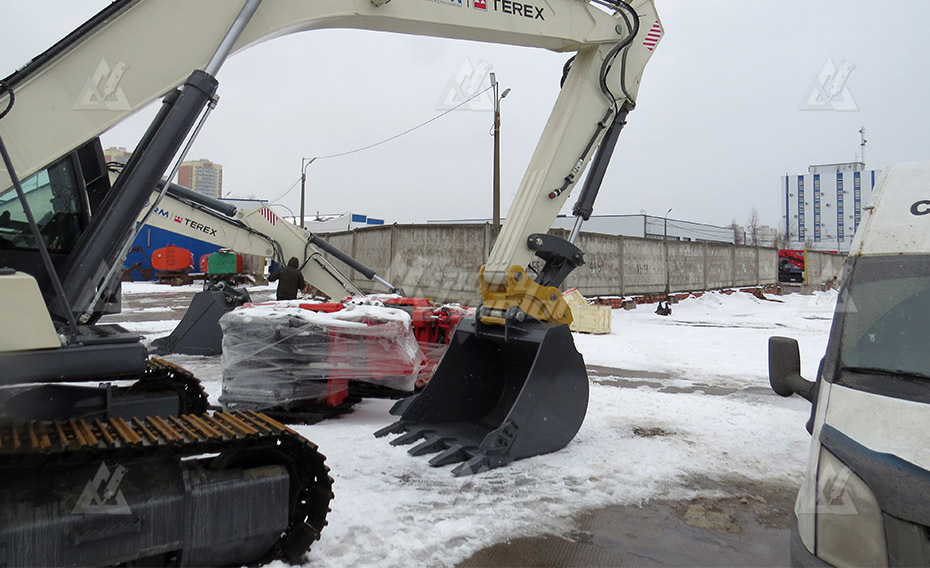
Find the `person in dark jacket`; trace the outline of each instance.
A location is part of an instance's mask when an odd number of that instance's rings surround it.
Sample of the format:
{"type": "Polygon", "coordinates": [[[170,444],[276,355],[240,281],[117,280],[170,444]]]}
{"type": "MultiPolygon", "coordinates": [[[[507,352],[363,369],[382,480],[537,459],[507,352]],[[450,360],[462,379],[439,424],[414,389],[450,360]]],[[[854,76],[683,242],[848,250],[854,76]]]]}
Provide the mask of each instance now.
{"type": "Polygon", "coordinates": [[[270,275],[268,279],[271,282],[278,281],[277,292],[277,300],[293,300],[297,298],[298,292],[305,289],[306,283],[302,274],[299,269],[299,260],[295,257],[291,257],[288,262],[286,267],[281,268],[270,275]]]}

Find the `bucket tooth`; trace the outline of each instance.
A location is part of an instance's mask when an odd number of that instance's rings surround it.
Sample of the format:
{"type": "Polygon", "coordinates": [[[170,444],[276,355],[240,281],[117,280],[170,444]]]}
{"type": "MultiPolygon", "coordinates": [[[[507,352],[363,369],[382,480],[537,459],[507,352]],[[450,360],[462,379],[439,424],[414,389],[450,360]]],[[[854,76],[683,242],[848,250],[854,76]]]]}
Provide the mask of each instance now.
{"type": "Polygon", "coordinates": [[[482,454],[474,457],[466,462],[459,465],[452,470],[452,474],[456,477],[461,477],[467,475],[471,475],[483,472],[493,468],[492,467],[487,457],[482,454]]]}
{"type": "Polygon", "coordinates": [[[407,427],[402,421],[397,421],[388,426],[378,430],[374,434],[374,436],[379,438],[384,437],[390,434],[401,434],[407,431],[407,427]]]}
{"type": "Polygon", "coordinates": [[[420,456],[435,453],[444,450],[450,446],[450,441],[446,438],[435,436],[427,439],[423,442],[407,451],[411,456],[420,456]]]}
{"type": "Polygon", "coordinates": [[[408,432],[396,438],[389,443],[393,446],[406,445],[411,444],[421,439],[425,438],[432,433],[430,430],[424,430],[416,429],[408,432]]]}
{"type": "Polygon", "coordinates": [[[401,416],[406,410],[414,401],[419,395],[415,394],[399,400],[390,408],[389,413],[393,416],[401,416]]]}
{"type": "Polygon", "coordinates": [[[459,444],[454,444],[446,450],[429,460],[429,464],[434,467],[439,467],[461,462],[472,457],[478,448],[463,446],[459,444]]]}

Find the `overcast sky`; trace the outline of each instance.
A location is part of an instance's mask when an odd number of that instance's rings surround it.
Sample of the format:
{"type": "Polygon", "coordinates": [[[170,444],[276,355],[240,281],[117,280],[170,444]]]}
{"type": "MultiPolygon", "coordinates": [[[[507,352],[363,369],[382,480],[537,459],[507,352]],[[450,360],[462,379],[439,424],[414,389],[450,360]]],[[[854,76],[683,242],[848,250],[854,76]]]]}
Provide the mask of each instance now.
{"type": "MultiPolygon", "coordinates": [[[[645,72],[636,110],[630,114],[595,207],[595,214],[664,214],[671,206],[673,218],[714,224],[745,223],[754,207],[764,223],[775,225],[780,219],[779,176],[806,172],[809,164],[853,161],[859,149],[859,128],[867,127],[867,166],[880,169],[894,162],[930,159],[927,62],[930,58],[930,1],[914,0],[880,2],[860,0],[753,2],[742,0],[656,0],[666,34],[645,72]],[[798,110],[827,61],[853,64],[842,93],[858,110],[798,110]]],[[[444,90],[465,61],[490,63],[502,86],[513,90],[502,103],[502,208],[505,215],[557,94],[565,54],[470,42],[343,30],[306,32],[273,40],[231,57],[219,74],[221,100],[188,158],[205,158],[224,165],[224,195],[273,199],[298,212],[301,158],[344,152],[382,140],[436,116],[444,90]]],[[[318,161],[308,167],[308,211],[360,213],[394,222],[423,222],[429,219],[485,218],[491,216],[492,112],[458,110],[392,142],[349,156],[318,161]]],[[[0,0],[4,16],[0,22],[0,76],[5,76],[54,43],[108,3],[100,0],[0,0]]],[[[154,112],[143,112],[101,136],[105,146],[133,147],[154,112]]]]}

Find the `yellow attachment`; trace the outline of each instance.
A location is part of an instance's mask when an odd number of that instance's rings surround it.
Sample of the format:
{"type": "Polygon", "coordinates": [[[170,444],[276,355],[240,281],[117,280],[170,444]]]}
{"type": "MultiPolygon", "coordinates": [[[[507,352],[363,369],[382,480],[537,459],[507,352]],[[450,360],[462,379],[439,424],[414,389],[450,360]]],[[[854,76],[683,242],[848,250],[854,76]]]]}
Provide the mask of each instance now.
{"type": "Polygon", "coordinates": [[[491,285],[484,278],[484,265],[479,272],[479,291],[483,298],[483,311],[479,315],[483,324],[490,325],[505,325],[507,309],[518,306],[526,315],[542,322],[570,324],[573,320],[571,310],[556,287],[539,285],[530,278],[522,267],[514,265],[509,268],[505,285],[491,285]]]}

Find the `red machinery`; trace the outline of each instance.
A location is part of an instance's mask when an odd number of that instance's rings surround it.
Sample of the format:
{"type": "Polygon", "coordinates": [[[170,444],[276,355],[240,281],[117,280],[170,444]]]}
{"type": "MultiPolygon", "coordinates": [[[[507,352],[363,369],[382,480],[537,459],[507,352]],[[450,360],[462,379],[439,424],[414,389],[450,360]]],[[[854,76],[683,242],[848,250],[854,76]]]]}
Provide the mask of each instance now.
{"type": "Polygon", "coordinates": [[[188,249],[171,245],[153,251],[151,260],[157,281],[161,283],[169,283],[173,285],[191,284],[193,281],[189,274],[193,269],[193,253],[188,249]]]}
{"type": "Polygon", "coordinates": [[[778,251],[779,260],[778,263],[778,281],[781,283],[788,283],[792,282],[799,283],[804,283],[805,265],[805,250],[785,250],[783,249],[778,251]]]}
{"type": "Polygon", "coordinates": [[[173,245],[170,245],[156,250],[152,253],[152,266],[156,271],[168,273],[186,273],[193,269],[193,254],[187,249],[173,245]]]}
{"type": "Polygon", "coordinates": [[[364,398],[401,398],[418,392],[427,384],[444,352],[460,319],[475,310],[455,305],[436,305],[426,298],[402,298],[390,296],[370,296],[342,303],[326,303],[293,301],[246,305],[223,317],[224,384],[222,402],[230,408],[262,409],[284,419],[312,422],[340,413],[364,398]]]}

